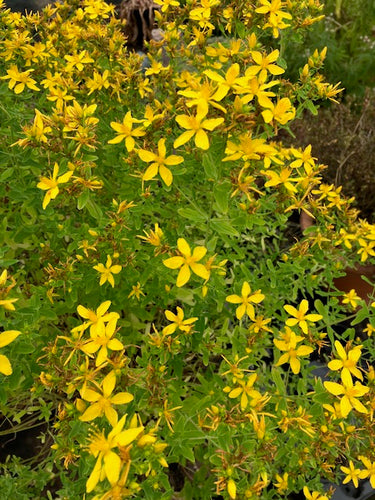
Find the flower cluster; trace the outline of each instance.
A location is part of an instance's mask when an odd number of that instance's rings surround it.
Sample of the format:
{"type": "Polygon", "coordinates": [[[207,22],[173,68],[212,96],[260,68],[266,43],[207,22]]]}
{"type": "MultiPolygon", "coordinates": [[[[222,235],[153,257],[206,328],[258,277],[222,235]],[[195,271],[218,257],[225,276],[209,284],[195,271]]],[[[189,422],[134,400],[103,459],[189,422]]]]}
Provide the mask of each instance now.
{"type": "MultiPolygon", "coordinates": [[[[131,497],[167,500],[176,496],[173,469],[181,470],[181,496],[205,499],[220,495],[226,499],[286,497],[299,490],[309,500],[328,499],[319,478],[335,483],[345,473],[344,482],[374,481],[374,441],[375,381],[372,339],[375,323],[374,296],[363,297],[359,289],[339,290],[338,280],[347,269],[375,263],[375,226],[361,219],[340,188],[321,181],[324,168],[310,146],[284,146],[279,137],[306,108],[314,111],[321,100],[337,101],[341,88],[326,82],[322,73],[326,49],[313,52],[292,82],[282,46],[286,36],[296,37],[321,16],[320,1],[266,0],[239,2],[158,0],[140,16],[145,30],[144,53],[129,51],[129,19],[124,12],[133,2],[123,2],[117,9],[101,0],[63,0],[37,13],[23,15],[0,8],[0,128],[5,154],[0,166],[1,226],[0,335],[0,373],[2,383],[0,399],[15,430],[43,419],[54,442],[50,450],[44,450],[38,481],[29,480],[27,495],[40,498],[34,487],[58,474],[59,497],[105,500],[131,497]],[[299,215],[308,217],[310,227],[295,231],[299,215]],[[150,9],[159,27],[148,26],[150,9]]],[[[10,460],[5,481],[22,473],[10,460]]]]}

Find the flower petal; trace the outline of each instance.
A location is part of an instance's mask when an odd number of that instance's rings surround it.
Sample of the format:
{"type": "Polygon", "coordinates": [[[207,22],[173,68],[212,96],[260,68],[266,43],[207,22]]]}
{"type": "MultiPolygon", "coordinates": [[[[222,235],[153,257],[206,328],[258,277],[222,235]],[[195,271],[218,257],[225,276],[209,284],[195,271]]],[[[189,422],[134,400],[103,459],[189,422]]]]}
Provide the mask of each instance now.
{"type": "Polygon", "coordinates": [[[178,249],[184,257],[190,257],[191,255],[191,251],[190,247],[184,238],[179,238],[177,242],[177,245],[178,249]]]}
{"type": "Polygon", "coordinates": [[[119,456],[115,453],[109,450],[104,456],[104,468],[106,476],[111,485],[114,485],[118,480],[120,475],[121,465],[121,460],[119,456]]]}
{"type": "Polygon", "coordinates": [[[4,375],[8,376],[12,374],[12,369],[11,364],[9,360],[6,356],[2,355],[0,355],[0,373],[4,374],[4,375]]]}
{"type": "Polygon", "coordinates": [[[9,344],[15,340],[21,333],[20,331],[12,330],[7,330],[9,331],[5,331],[0,334],[0,348],[5,346],[9,344]]]}
{"type": "Polygon", "coordinates": [[[189,281],[191,274],[189,266],[186,264],[184,264],[181,268],[178,275],[176,284],[178,288],[183,286],[189,281]]]}
{"type": "Polygon", "coordinates": [[[167,267],[171,269],[177,269],[181,267],[184,264],[185,260],[183,257],[179,256],[175,256],[175,257],[170,258],[163,261],[163,264],[167,267]]]}

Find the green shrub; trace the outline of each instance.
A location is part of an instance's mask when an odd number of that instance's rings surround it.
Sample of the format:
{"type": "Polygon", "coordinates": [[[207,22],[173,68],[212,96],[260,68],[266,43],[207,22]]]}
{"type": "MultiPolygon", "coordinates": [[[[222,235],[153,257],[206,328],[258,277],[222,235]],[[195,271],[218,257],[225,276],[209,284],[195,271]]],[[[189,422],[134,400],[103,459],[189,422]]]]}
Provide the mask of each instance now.
{"type": "Polygon", "coordinates": [[[114,18],[113,8],[98,0],[75,0],[44,9],[43,13],[24,17],[3,9],[0,14],[1,52],[0,108],[1,158],[1,311],[0,403],[4,421],[11,422],[4,435],[41,423],[48,426],[40,438],[54,441],[41,452],[46,474],[39,475],[34,463],[5,465],[4,490],[23,498],[29,491],[24,477],[37,478],[41,497],[70,499],[173,498],[281,498],[302,490],[307,498],[326,499],[332,492],[323,493],[322,479],[337,483],[369,478],[373,484],[374,440],[373,420],[375,379],[373,367],[374,305],[352,290],[344,294],[335,288],[333,280],[360,263],[373,263],[375,227],[357,218],[356,212],[338,189],[320,182],[323,168],[309,147],[284,147],[275,137],[306,109],[316,112],[314,101],[336,98],[339,86],[326,83],[320,73],[326,50],[317,51],[303,67],[295,84],[284,78],[285,60],[280,58],[280,44],[291,33],[319,19],[321,9],[317,2],[227,2],[225,8],[216,0],[180,3],[164,0],[157,18],[164,39],[149,42],[147,57],[126,51],[122,22],[114,18]],[[294,230],[296,216],[303,212],[316,220],[304,235],[294,230]],[[317,365],[328,371],[324,381],[315,374],[317,365]],[[185,471],[179,485],[172,473],[185,471]],[[211,38],[214,31],[225,33],[222,38],[211,38]]]}

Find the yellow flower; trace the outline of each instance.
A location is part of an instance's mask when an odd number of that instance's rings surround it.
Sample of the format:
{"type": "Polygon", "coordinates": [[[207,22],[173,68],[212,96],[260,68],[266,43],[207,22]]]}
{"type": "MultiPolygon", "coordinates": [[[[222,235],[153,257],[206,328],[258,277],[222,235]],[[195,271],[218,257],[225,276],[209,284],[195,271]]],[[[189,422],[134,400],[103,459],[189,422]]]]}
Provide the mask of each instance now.
{"type": "Polygon", "coordinates": [[[78,249],[82,249],[86,257],[88,258],[89,256],[88,250],[96,251],[97,250],[95,246],[91,245],[90,244],[88,240],[82,240],[80,245],[78,248],[78,249]]]}
{"type": "Polygon", "coordinates": [[[141,295],[144,296],[146,295],[141,291],[141,286],[140,282],[137,282],[137,284],[132,286],[132,291],[129,293],[128,298],[135,297],[139,300],[141,295]]]}
{"type": "Polygon", "coordinates": [[[197,264],[205,256],[207,249],[202,246],[195,247],[192,254],[190,247],[184,238],[179,238],[176,244],[181,255],[170,258],[163,261],[165,266],[171,269],[180,269],[176,283],[177,287],[181,287],[187,283],[191,276],[191,271],[198,276],[206,280],[209,279],[209,272],[203,264],[197,264]]]}
{"type": "Polygon", "coordinates": [[[120,265],[113,265],[112,267],[112,258],[108,255],[107,254],[107,259],[105,267],[101,262],[92,268],[96,270],[101,274],[99,283],[101,287],[105,282],[109,281],[108,282],[112,285],[110,286],[114,287],[114,281],[113,274],[117,274],[121,272],[122,266],[120,265]]]}
{"type": "Polygon", "coordinates": [[[59,167],[57,163],[55,163],[54,166],[52,177],[46,177],[42,176],[39,183],[37,185],[38,188],[47,191],[44,197],[42,206],[44,210],[47,207],[51,200],[56,198],[59,192],[59,184],[67,183],[74,171],[69,171],[59,177],[58,178],[59,167]]]}
{"type": "Polygon", "coordinates": [[[372,462],[367,458],[363,456],[359,456],[359,458],[362,462],[366,469],[361,471],[359,476],[362,480],[363,479],[369,478],[370,483],[373,489],[374,488],[375,490],[375,462],[372,462]]]}
{"type": "Polygon", "coordinates": [[[368,413],[367,408],[356,398],[358,398],[369,392],[369,388],[356,381],[354,386],[351,376],[345,374],[342,378],[343,385],[333,382],[324,382],[324,385],[327,391],[336,396],[344,395],[340,400],[340,410],[343,418],[346,418],[347,416],[353,408],[362,413],[368,413]]]}
{"type": "Polygon", "coordinates": [[[283,476],[278,475],[280,474],[276,474],[276,478],[278,482],[275,482],[274,485],[279,493],[281,494],[286,490],[288,489],[288,479],[289,475],[286,471],[283,475],[283,476]]]}
{"type": "Polygon", "coordinates": [[[226,301],[232,303],[241,305],[236,309],[236,317],[240,320],[244,315],[246,313],[250,319],[254,319],[255,312],[254,308],[252,304],[258,304],[264,300],[265,296],[266,295],[262,294],[260,289],[252,293],[249,283],[245,281],[242,286],[241,292],[241,296],[235,295],[231,295],[226,297],[226,301]]]}
{"type": "Polygon", "coordinates": [[[273,63],[279,58],[279,50],[274,50],[269,55],[265,55],[258,51],[252,51],[251,55],[255,64],[249,67],[246,74],[256,76],[259,72],[259,78],[261,81],[265,81],[267,77],[267,71],[272,75],[277,75],[284,74],[285,70],[273,63]]]}
{"type": "Polygon", "coordinates": [[[79,330],[84,330],[90,327],[90,336],[99,336],[103,334],[105,329],[105,323],[119,318],[119,314],[115,312],[106,313],[111,305],[111,301],[104,301],[96,310],[96,312],[90,309],[86,308],[81,305],[78,306],[77,309],[78,314],[83,318],[89,320],[82,325],[73,329],[72,332],[79,330]]]}
{"type": "Polygon", "coordinates": [[[48,100],[56,103],[56,109],[61,112],[63,109],[65,102],[69,101],[74,100],[73,96],[68,94],[68,92],[67,88],[63,87],[51,87],[49,90],[49,94],[47,97],[48,100]]]}
{"type": "Polygon", "coordinates": [[[147,242],[156,247],[160,247],[163,236],[163,232],[160,227],[158,223],[156,223],[155,222],[154,231],[150,230],[148,234],[144,229],[144,232],[146,236],[137,235],[137,237],[147,242]]]}
{"type": "Polygon", "coordinates": [[[150,166],[146,170],[142,177],[143,180],[152,180],[157,174],[159,171],[160,176],[167,186],[170,186],[173,180],[173,176],[168,166],[173,166],[181,163],[185,160],[182,156],[172,155],[166,157],[165,139],[160,139],[158,142],[158,154],[142,149],[138,150],[137,152],[142,161],[149,163],[152,162],[150,166]]]}
{"type": "Polygon", "coordinates": [[[276,366],[280,366],[288,361],[294,374],[298,374],[300,371],[300,360],[297,358],[306,356],[313,352],[313,348],[308,346],[304,345],[297,347],[297,343],[299,343],[302,339],[301,337],[296,335],[291,329],[289,332],[289,340],[282,340],[274,339],[274,343],[280,351],[287,351],[280,358],[276,365],[276,366]]]}
{"type": "Polygon", "coordinates": [[[344,299],[343,297],[342,303],[345,304],[350,304],[350,306],[354,309],[356,309],[358,305],[359,301],[361,301],[361,297],[358,296],[355,290],[356,289],[351,289],[351,290],[343,295],[344,299]]]}
{"type": "Polygon", "coordinates": [[[167,310],[165,311],[165,315],[168,320],[172,322],[171,324],[163,328],[163,335],[169,335],[173,333],[178,329],[186,333],[190,333],[193,327],[192,323],[196,323],[194,322],[199,318],[197,317],[190,318],[184,320],[184,313],[182,309],[177,305],[177,315],[173,314],[171,311],[167,310]]]}
{"type": "Polygon", "coordinates": [[[345,484],[351,481],[352,481],[355,487],[358,488],[359,482],[360,477],[361,479],[361,471],[360,469],[356,469],[351,459],[349,462],[349,467],[347,467],[341,466],[340,468],[346,475],[346,476],[343,481],[343,484],[345,484]]]}
{"type": "Polygon", "coordinates": [[[308,486],[304,486],[303,491],[306,499],[309,500],[328,500],[328,497],[325,495],[321,495],[321,493],[317,491],[312,491],[311,493],[307,487],[308,486]]]}
{"type": "MultiPolygon", "coordinates": [[[[249,403],[249,398],[251,398],[250,404],[252,404],[253,400],[258,401],[262,398],[261,394],[256,390],[253,389],[253,385],[257,379],[257,373],[253,373],[247,377],[247,381],[240,379],[236,379],[236,383],[240,386],[231,390],[228,395],[230,399],[241,396],[240,405],[242,410],[246,409],[249,403]]],[[[229,392],[227,388],[224,388],[225,392],[229,392]]]]}
{"type": "Polygon", "coordinates": [[[135,142],[134,137],[140,137],[146,134],[145,130],[141,127],[133,129],[133,124],[138,123],[142,123],[144,121],[133,118],[130,111],[128,111],[125,116],[122,123],[114,122],[110,123],[111,127],[119,134],[116,137],[108,141],[109,144],[115,144],[119,143],[123,140],[125,140],[125,145],[128,152],[132,152],[135,146],[135,142]]]}
{"type": "MultiPolygon", "coordinates": [[[[8,330],[0,333],[0,348],[4,347],[14,341],[21,333],[20,331],[12,330],[8,330]]],[[[8,358],[4,355],[0,354],[0,373],[7,375],[12,375],[12,369],[11,364],[8,358]]]]}
{"type": "Polygon", "coordinates": [[[103,74],[100,73],[95,70],[93,73],[92,78],[88,78],[86,84],[86,85],[89,90],[88,94],[86,95],[90,95],[95,91],[100,90],[103,88],[108,89],[110,85],[109,80],[108,82],[109,71],[106,69],[103,73],[103,74]]]}
{"type": "Polygon", "coordinates": [[[289,98],[282,98],[274,105],[272,102],[272,106],[266,106],[271,109],[266,109],[261,113],[266,124],[275,121],[283,125],[295,117],[295,109],[292,104],[289,98]]]}
{"type": "Polygon", "coordinates": [[[22,93],[26,85],[30,89],[38,91],[40,90],[36,85],[36,81],[30,77],[30,73],[34,71],[33,68],[23,72],[19,71],[16,65],[12,65],[7,71],[7,75],[0,78],[3,79],[9,79],[9,83],[8,85],[10,89],[14,89],[14,93],[18,94],[22,93]]]}
{"type": "Polygon", "coordinates": [[[161,6],[161,10],[162,12],[166,12],[169,8],[170,6],[174,6],[178,7],[180,5],[178,1],[176,0],[155,0],[154,3],[161,6]]]}
{"type": "MultiPolygon", "coordinates": [[[[210,105],[226,113],[226,109],[217,102],[221,101],[225,97],[226,93],[225,91],[216,88],[211,85],[207,80],[202,83],[191,82],[192,88],[186,90],[182,90],[177,93],[189,99],[186,104],[189,107],[196,106],[204,115],[208,114],[209,106],[210,105]]],[[[219,74],[217,77],[222,78],[219,74]]],[[[216,75],[216,72],[211,72],[216,75]]]]}
{"type": "Polygon", "coordinates": [[[257,436],[259,440],[263,440],[266,430],[266,426],[265,417],[262,413],[259,420],[257,413],[252,409],[250,414],[247,414],[247,415],[249,419],[252,423],[257,436]]]}
{"type": "Polygon", "coordinates": [[[84,68],[84,64],[87,64],[95,62],[92,58],[88,55],[86,50],[82,50],[78,55],[78,53],[71,55],[65,55],[64,58],[68,63],[66,66],[66,70],[70,72],[73,68],[77,68],[77,69],[80,73],[84,68]]]}
{"type": "Polygon", "coordinates": [[[267,89],[271,88],[279,83],[278,79],[267,83],[262,82],[256,75],[255,77],[248,74],[250,67],[245,72],[245,77],[238,79],[237,94],[245,94],[241,99],[242,104],[246,104],[253,100],[256,95],[259,105],[265,108],[272,108],[273,104],[269,97],[275,97],[275,94],[267,89]]]}
{"type": "Polygon", "coordinates": [[[262,6],[255,9],[255,12],[265,14],[274,15],[278,15],[280,14],[287,18],[291,18],[291,15],[287,13],[281,11],[283,4],[282,0],[260,0],[260,3],[262,6]]]}
{"type": "Polygon", "coordinates": [[[345,374],[344,377],[351,377],[351,374],[363,381],[362,374],[356,365],[361,355],[361,350],[362,346],[357,346],[347,352],[345,350],[339,341],[335,340],[335,346],[338,356],[341,358],[333,360],[328,363],[328,368],[334,371],[342,369],[342,375],[345,374]]]}
{"type": "Polygon", "coordinates": [[[163,411],[159,413],[159,415],[164,417],[166,421],[168,427],[173,434],[174,432],[173,428],[174,422],[174,417],[173,412],[178,410],[182,408],[182,406],[172,407],[174,408],[168,408],[168,399],[166,399],[163,404],[163,411]]]}
{"type": "Polygon", "coordinates": [[[292,147],[292,153],[296,159],[290,165],[291,168],[298,168],[303,166],[306,173],[308,175],[311,173],[312,169],[315,165],[316,158],[311,156],[311,151],[312,147],[310,143],[302,152],[292,147]]]}
{"type": "Polygon", "coordinates": [[[265,143],[265,140],[261,138],[252,138],[251,132],[247,132],[249,133],[240,134],[238,138],[240,142],[239,144],[235,143],[230,140],[227,141],[225,152],[228,156],[224,157],[222,161],[234,161],[241,158],[246,161],[249,160],[257,160],[261,158],[261,155],[274,152],[275,150],[273,147],[265,143]]]}
{"type": "Polygon", "coordinates": [[[196,116],[182,115],[178,115],[176,118],[177,123],[186,130],[183,134],[178,137],[174,142],[174,147],[177,148],[190,140],[195,135],[195,145],[204,150],[209,149],[209,140],[205,130],[213,131],[217,127],[225,120],[222,118],[204,119],[207,113],[206,111],[198,108],[196,116]]]}
{"type": "Polygon", "coordinates": [[[250,318],[253,323],[249,326],[249,332],[253,332],[256,334],[260,332],[261,331],[265,331],[272,332],[272,329],[267,326],[271,321],[271,318],[266,318],[266,319],[262,316],[258,316],[254,318],[250,318]]]}
{"type": "Polygon", "coordinates": [[[265,187],[273,187],[277,186],[282,185],[290,192],[296,192],[296,187],[291,182],[299,182],[301,178],[291,178],[292,172],[289,168],[286,167],[281,169],[280,173],[272,170],[261,170],[261,173],[267,176],[270,179],[265,183],[265,187]]]}
{"type": "Polygon", "coordinates": [[[372,335],[375,331],[375,327],[369,323],[367,323],[366,328],[363,329],[363,332],[366,333],[367,333],[368,337],[371,337],[372,335]]]}
{"type": "Polygon", "coordinates": [[[106,438],[104,431],[93,434],[90,439],[90,443],[88,447],[90,453],[98,459],[86,483],[86,491],[89,493],[94,490],[99,481],[107,478],[112,486],[119,480],[122,463],[122,460],[118,454],[113,451],[114,448],[125,447],[131,443],[140,435],[144,428],[143,426],[131,428],[123,431],[126,415],[124,415],[113,428],[106,438]]]}
{"type": "Polygon", "coordinates": [[[201,0],[202,7],[198,7],[189,11],[189,18],[193,20],[198,22],[200,28],[204,30],[209,30],[209,31],[214,29],[214,24],[210,23],[211,13],[211,8],[209,0],[201,0]]]}
{"type": "Polygon", "coordinates": [[[52,127],[46,126],[43,119],[45,117],[35,108],[35,115],[32,126],[24,126],[23,131],[26,136],[24,139],[20,139],[14,143],[24,148],[34,141],[38,143],[48,143],[47,134],[52,132],[52,127]]]}
{"type": "Polygon", "coordinates": [[[112,338],[116,332],[116,328],[117,324],[118,316],[113,316],[104,328],[104,331],[90,333],[91,340],[84,344],[81,348],[82,351],[89,355],[93,354],[99,351],[96,358],[96,366],[100,366],[107,360],[108,356],[108,350],[119,351],[123,350],[124,348],[123,344],[117,339],[112,338]]]}
{"type": "Polygon", "coordinates": [[[309,333],[308,332],[308,326],[307,322],[316,322],[323,318],[320,314],[305,314],[308,310],[308,301],[305,299],[303,299],[298,309],[290,305],[285,305],[284,308],[290,315],[295,317],[286,320],[286,326],[293,326],[298,325],[305,334],[309,333]]]}
{"type": "Polygon", "coordinates": [[[264,0],[259,0],[262,6],[257,8],[255,12],[270,16],[268,18],[269,22],[264,25],[264,28],[271,27],[273,30],[273,35],[276,39],[279,35],[278,29],[283,29],[289,26],[283,22],[283,19],[292,19],[291,13],[287,13],[281,10],[283,6],[282,0],[270,0],[272,1],[264,0]]]}
{"type": "Polygon", "coordinates": [[[126,404],[132,401],[135,398],[128,392],[121,392],[111,396],[116,384],[116,376],[114,371],[112,371],[104,378],[100,388],[98,389],[102,392],[97,392],[91,389],[83,388],[80,392],[82,399],[91,403],[92,403],[79,418],[81,420],[85,422],[91,421],[103,415],[104,414],[113,428],[118,423],[118,416],[116,411],[112,405],[119,405],[126,404]]]}
{"type": "Polygon", "coordinates": [[[146,69],[145,74],[146,76],[157,75],[163,72],[168,71],[169,71],[170,67],[169,65],[164,67],[163,63],[149,56],[150,66],[146,69]]]}

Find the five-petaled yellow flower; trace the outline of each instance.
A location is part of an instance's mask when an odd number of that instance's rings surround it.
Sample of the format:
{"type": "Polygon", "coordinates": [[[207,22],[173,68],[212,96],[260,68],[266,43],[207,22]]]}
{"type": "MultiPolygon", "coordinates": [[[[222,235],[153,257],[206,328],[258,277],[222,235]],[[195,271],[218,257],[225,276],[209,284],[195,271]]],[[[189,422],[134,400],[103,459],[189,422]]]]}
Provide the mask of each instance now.
{"type": "Polygon", "coordinates": [[[164,265],[171,269],[180,269],[177,279],[176,286],[181,287],[187,283],[191,276],[191,272],[208,281],[210,274],[205,265],[197,263],[206,255],[207,249],[202,246],[195,247],[192,254],[190,247],[184,238],[179,238],[176,244],[181,255],[169,258],[163,261],[164,265]]]}
{"type": "Polygon", "coordinates": [[[163,335],[169,335],[173,333],[178,329],[186,333],[190,333],[193,327],[193,323],[199,318],[195,317],[187,319],[184,319],[184,312],[181,307],[177,306],[177,315],[173,314],[171,311],[167,310],[165,311],[165,315],[168,320],[172,322],[171,324],[163,328],[163,335]]]}
{"type": "Polygon", "coordinates": [[[30,77],[30,73],[34,71],[32,68],[23,72],[19,71],[16,65],[12,65],[7,71],[7,75],[0,78],[3,79],[9,79],[9,83],[8,85],[10,89],[14,89],[15,94],[18,94],[22,93],[26,85],[30,89],[38,91],[40,90],[36,85],[36,81],[30,77]]]}
{"type": "MultiPolygon", "coordinates": [[[[252,387],[257,379],[257,374],[252,372],[247,378],[247,380],[243,379],[237,379],[236,381],[240,386],[231,390],[228,395],[230,399],[236,398],[241,395],[240,404],[242,410],[246,409],[249,403],[249,397],[250,399],[250,405],[253,400],[257,401],[262,398],[261,394],[256,390],[252,387]]],[[[224,388],[225,392],[229,392],[227,388],[224,388]]]]}
{"type": "Polygon", "coordinates": [[[278,474],[275,476],[277,480],[278,481],[274,483],[274,485],[279,493],[282,494],[284,491],[288,489],[288,479],[289,475],[286,471],[283,475],[284,476],[281,476],[278,474]]]}
{"type": "Polygon", "coordinates": [[[280,351],[286,351],[280,358],[276,365],[276,366],[280,366],[285,363],[289,362],[291,368],[294,374],[298,374],[300,372],[300,368],[301,364],[298,358],[306,356],[313,352],[313,348],[306,345],[301,345],[297,347],[298,343],[303,340],[303,337],[297,335],[290,329],[284,337],[287,340],[274,339],[274,343],[280,351]]]}
{"type": "Polygon", "coordinates": [[[266,295],[262,294],[260,289],[252,293],[249,283],[245,281],[242,286],[241,295],[242,296],[234,295],[227,296],[225,301],[236,304],[240,304],[236,310],[236,317],[240,320],[244,315],[246,313],[250,319],[254,319],[255,313],[254,306],[251,304],[258,304],[264,300],[265,296],[266,295]]]}
{"type": "Polygon", "coordinates": [[[39,183],[37,185],[38,188],[47,191],[44,197],[42,206],[44,210],[47,207],[51,200],[56,198],[59,192],[59,185],[67,182],[73,174],[73,171],[69,171],[62,175],[58,177],[59,165],[55,162],[52,177],[46,177],[42,176],[39,183]]]}
{"type": "Polygon", "coordinates": [[[96,366],[99,366],[106,362],[108,357],[108,350],[119,351],[123,350],[124,348],[123,344],[117,339],[111,338],[115,335],[118,317],[118,315],[113,317],[107,324],[104,329],[100,334],[93,334],[90,332],[91,339],[82,346],[81,350],[90,356],[91,355],[97,352],[96,359],[96,366]]]}
{"type": "Polygon", "coordinates": [[[344,298],[342,299],[342,303],[344,304],[348,304],[354,309],[356,309],[361,299],[361,297],[357,295],[355,289],[351,289],[350,291],[344,294],[344,298]]]}
{"type": "Polygon", "coordinates": [[[362,346],[357,346],[347,352],[345,350],[339,341],[335,340],[335,346],[338,356],[342,359],[337,359],[333,360],[328,363],[328,368],[334,371],[342,369],[342,374],[347,377],[353,375],[361,380],[363,380],[362,374],[356,365],[361,355],[361,350],[362,346]]]}
{"type": "Polygon", "coordinates": [[[178,115],[176,118],[177,123],[186,130],[183,134],[178,137],[174,142],[174,147],[177,148],[187,142],[193,137],[195,136],[195,145],[204,150],[209,149],[209,141],[206,130],[212,131],[224,121],[224,118],[205,119],[207,111],[198,107],[196,116],[182,115],[178,115]]]}
{"type": "Polygon", "coordinates": [[[283,125],[295,117],[295,109],[292,104],[289,98],[282,98],[275,104],[271,103],[268,109],[265,110],[261,113],[266,124],[267,123],[271,123],[273,120],[283,125]]]}
{"type": "Polygon", "coordinates": [[[126,392],[122,392],[112,395],[114,389],[116,384],[116,376],[114,371],[112,370],[103,380],[98,392],[85,387],[81,391],[81,396],[83,400],[92,403],[79,418],[85,422],[91,421],[103,415],[104,414],[113,428],[118,422],[118,416],[116,411],[112,405],[119,405],[126,404],[132,401],[134,398],[132,394],[126,392]]]}
{"type": "Polygon", "coordinates": [[[142,177],[143,180],[152,180],[157,174],[159,171],[160,176],[167,186],[170,186],[173,180],[173,176],[172,173],[168,167],[180,164],[184,161],[184,157],[175,155],[166,156],[165,138],[158,141],[158,154],[143,149],[137,150],[138,154],[142,161],[146,162],[151,164],[146,170],[142,177]]]}
{"type": "Polygon", "coordinates": [[[140,137],[145,135],[146,133],[143,127],[140,127],[133,129],[133,124],[138,123],[143,123],[143,120],[139,120],[132,117],[131,112],[132,111],[128,111],[125,116],[122,123],[114,122],[110,123],[111,127],[116,131],[118,135],[114,138],[108,141],[109,144],[115,144],[119,143],[123,140],[125,140],[125,145],[128,152],[132,152],[135,146],[135,142],[134,137],[140,137]]]}
{"type": "Polygon", "coordinates": [[[343,484],[345,484],[351,481],[352,481],[355,487],[358,488],[359,482],[360,477],[361,479],[361,471],[360,469],[356,469],[351,459],[349,462],[349,467],[341,466],[340,468],[346,475],[346,476],[343,481],[343,484]]]}
{"type": "Polygon", "coordinates": [[[105,267],[102,263],[92,267],[96,270],[101,274],[99,283],[101,287],[105,282],[109,281],[108,282],[112,285],[110,286],[114,287],[114,281],[113,274],[117,274],[121,272],[122,266],[120,265],[112,265],[112,258],[108,255],[107,254],[107,259],[105,267]]]}
{"type": "Polygon", "coordinates": [[[92,337],[104,335],[105,323],[119,318],[119,314],[115,312],[107,312],[112,302],[108,300],[104,302],[94,311],[85,307],[81,305],[78,305],[77,310],[78,314],[83,318],[88,320],[84,324],[77,327],[71,331],[74,332],[80,330],[85,330],[90,326],[90,334],[92,337]]]}
{"type": "Polygon", "coordinates": [[[125,414],[113,428],[106,437],[103,431],[95,433],[91,436],[90,443],[88,447],[89,452],[98,459],[86,483],[86,491],[89,493],[94,490],[98,482],[107,478],[112,486],[119,480],[122,463],[120,456],[113,449],[115,448],[126,447],[138,437],[143,430],[143,426],[122,430],[125,424],[126,416],[125,414]]]}
{"type": "Polygon", "coordinates": [[[298,325],[305,334],[309,333],[308,332],[308,326],[307,322],[316,322],[323,318],[320,314],[305,314],[308,310],[308,301],[305,299],[303,299],[298,309],[290,305],[285,305],[284,308],[293,318],[289,318],[285,321],[287,326],[293,326],[298,325]]]}
{"type": "Polygon", "coordinates": [[[356,381],[354,386],[350,374],[342,373],[342,385],[335,382],[325,381],[324,385],[327,391],[336,396],[343,396],[340,400],[340,410],[343,417],[345,419],[353,408],[362,413],[368,413],[367,408],[356,398],[358,398],[369,392],[369,388],[356,381]]]}

